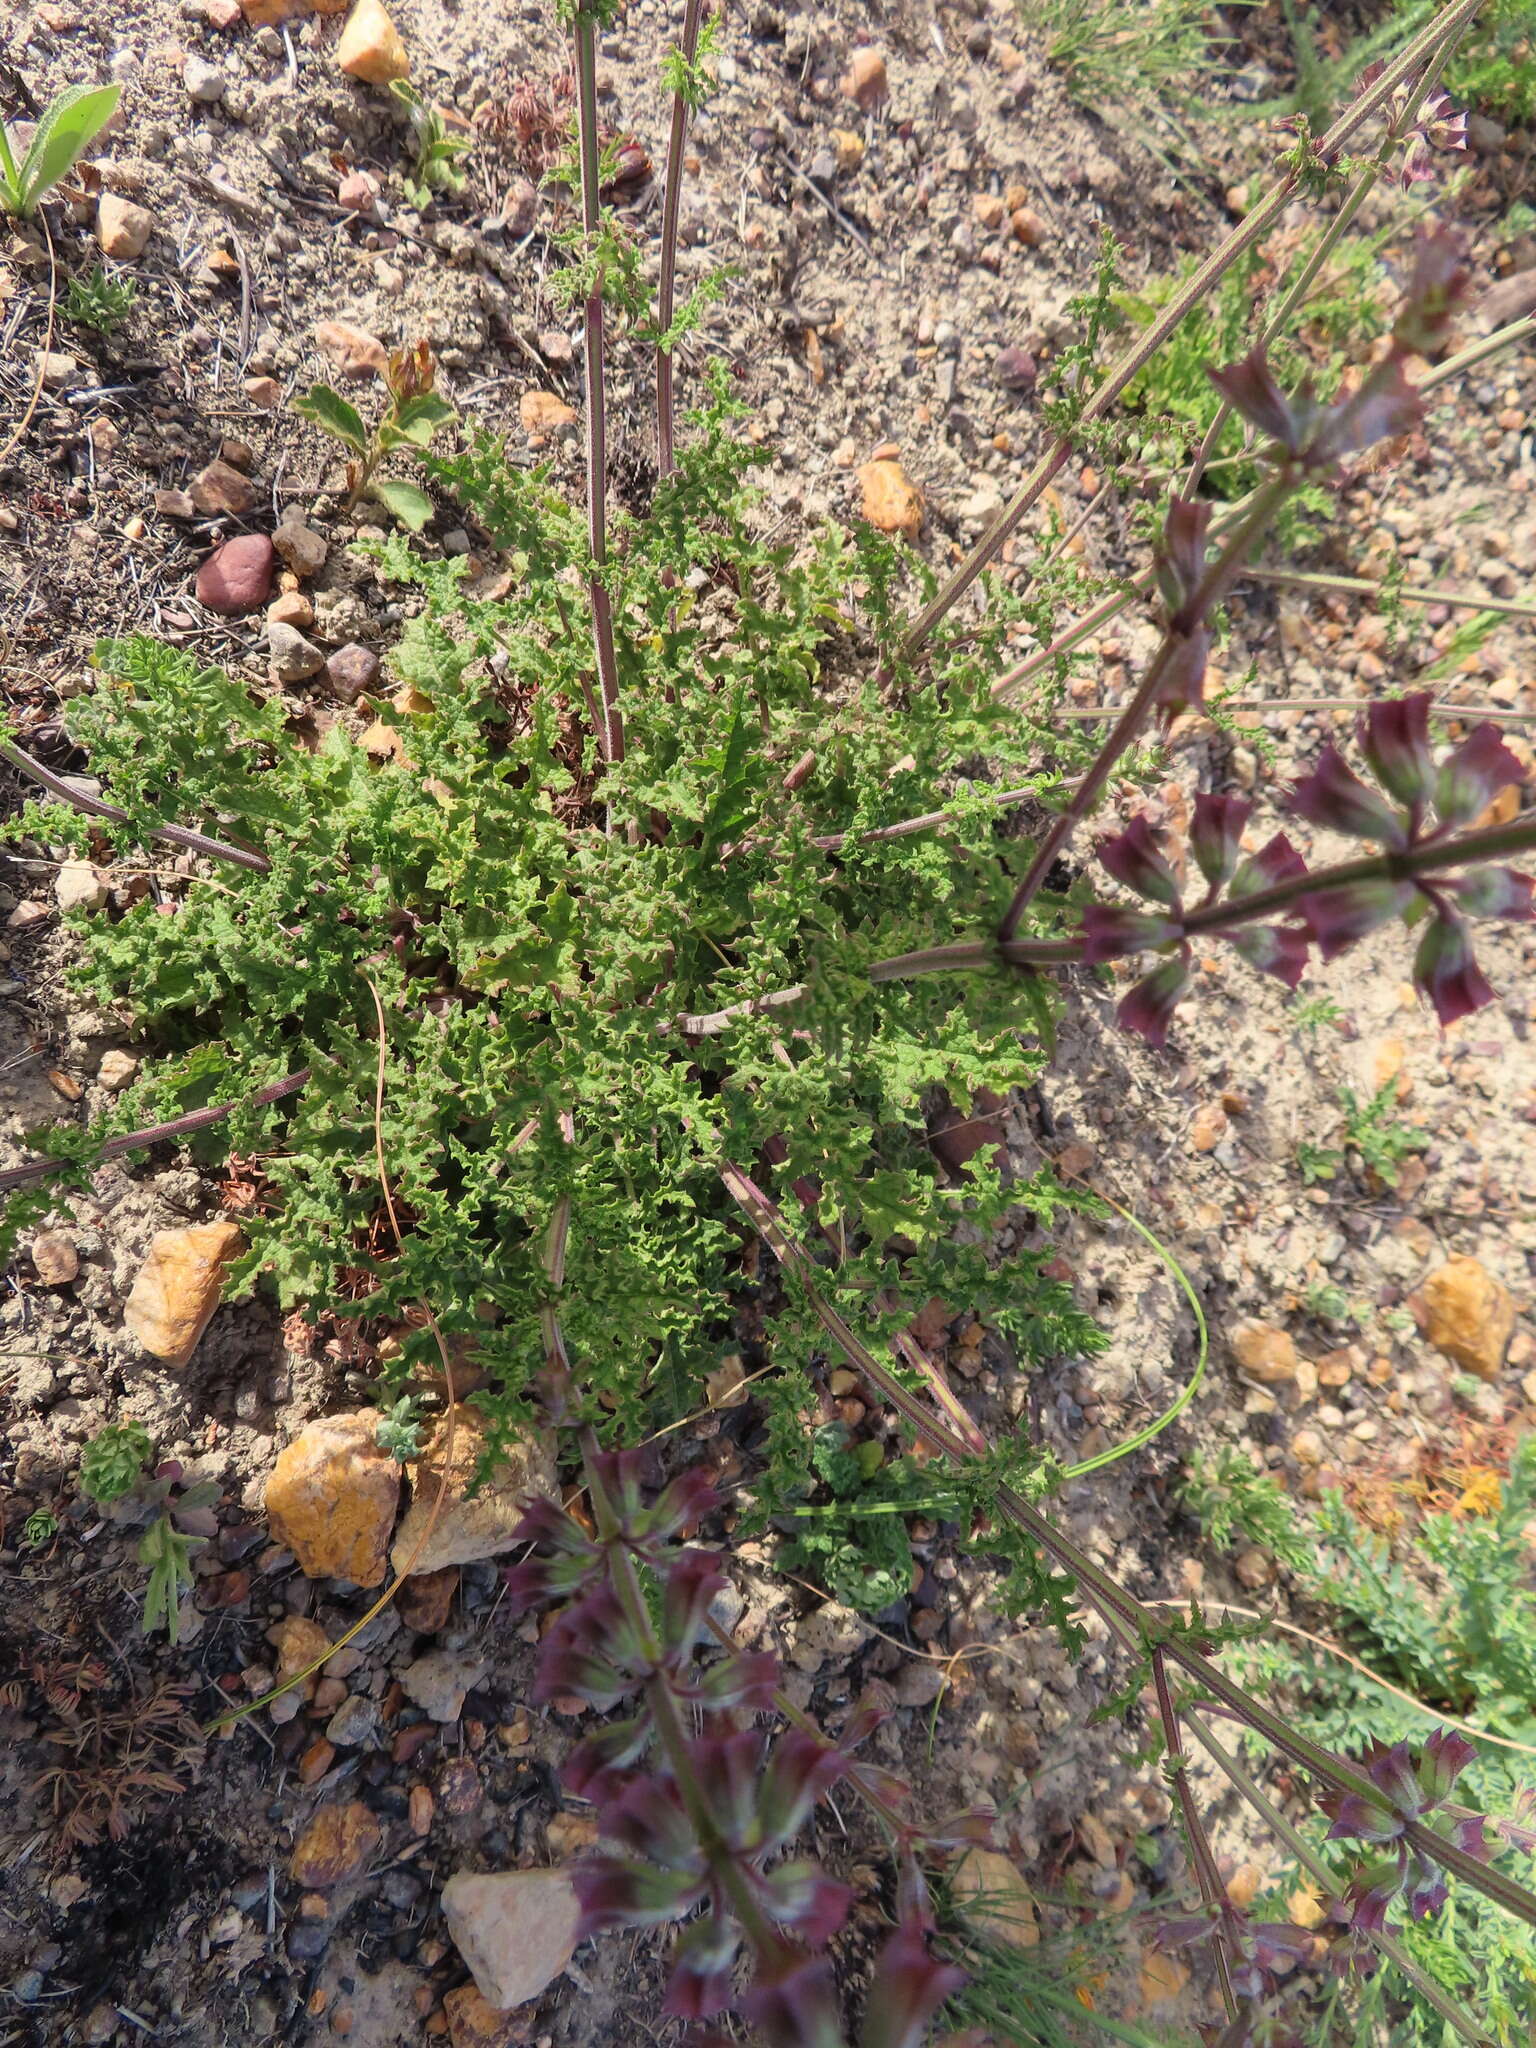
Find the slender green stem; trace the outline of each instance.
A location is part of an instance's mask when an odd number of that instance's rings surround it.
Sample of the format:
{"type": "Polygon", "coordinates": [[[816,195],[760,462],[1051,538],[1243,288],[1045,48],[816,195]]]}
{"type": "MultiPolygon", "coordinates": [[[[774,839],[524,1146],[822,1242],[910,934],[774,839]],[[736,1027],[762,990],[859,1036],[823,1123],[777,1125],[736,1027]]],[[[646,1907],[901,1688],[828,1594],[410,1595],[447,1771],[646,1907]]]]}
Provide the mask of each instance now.
{"type": "MultiPolygon", "coordinates": [[[[674,351],[664,343],[674,318],[677,245],[689,105],[683,89],[673,94],[663,206],[657,310],[657,324],[663,339],[657,342],[656,371],[658,476],[666,478],[675,467],[674,436],[674,351]]],[[[702,13],[702,0],[686,0],[680,48],[683,65],[691,68],[696,56],[702,13]]]]}
{"type": "MultiPolygon", "coordinates": [[[[608,559],[606,521],[606,412],[604,327],[604,280],[600,269],[593,279],[584,307],[588,544],[594,569],[587,582],[602,709],[599,743],[604,760],[612,765],[624,759],[624,734],[618,703],[618,676],[611,603],[603,573],[608,559]]],[[[601,230],[600,184],[596,70],[597,38],[595,19],[578,5],[574,19],[580,170],[584,231],[591,251],[601,230]]]]}
{"type": "MultiPolygon", "coordinates": [[[[1178,1712],[1167,1676],[1165,1652],[1158,1646],[1150,1653],[1153,1685],[1164,1736],[1168,1769],[1182,1816],[1201,1898],[1215,1912],[1221,1907],[1225,1893],[1189,1777],[1182,1745],[1178,1712]]],[[[1238,2006],[1232,1982],[1227,1935],[1218,1918],[1213,1929],[1213,1945],[1221,1991],[1229,2020],[1237,2019],[1238,2006]]]]}
{"type": "MultiPolygon", "coordinates": [[[[1279,218],[1302,182],[1299,166],[1279,181],[1173,297],[1145,332],[1123,354],[1082,409],[1078,422],[1088,425],[1104,416],[1195,306],[1201,302],[1246,250],[1262,239],[1279,218]]],[[[1072,434],[1059,437],[969,555],[910,626],[902,642],[902,655],[910,660],[920,651],[938,624],[1007,541],[1072,454],[1072,434]]],[[[1355,133],[1387,103],[1399,85],[1436,51],[1444,39],[1474,17],[1484,0],[1453,0],[1451,5],[1416,37],[1373,85],[1349,106],[1317,145],[1317,156],[1325,163],[1332,162],[1355,133]]]]}
{"type": "Polygon", "coordinates": [[[1420,396],[1426,396],[1456,376],[1477,367],[1510,346],[1536,336],[1536,316],[1528,316],[1507,324],[1448,358],[1425,375],[1419,382],[1420,396]]]}

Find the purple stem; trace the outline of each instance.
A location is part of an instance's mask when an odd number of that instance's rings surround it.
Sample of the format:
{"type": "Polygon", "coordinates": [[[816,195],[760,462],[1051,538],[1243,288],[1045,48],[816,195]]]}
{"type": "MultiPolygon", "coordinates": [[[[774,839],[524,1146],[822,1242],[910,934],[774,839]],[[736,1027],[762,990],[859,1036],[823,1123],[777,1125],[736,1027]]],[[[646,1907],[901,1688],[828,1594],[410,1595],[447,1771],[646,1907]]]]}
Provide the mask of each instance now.
{"type": "MultiPolygon", "coordinates": [[[[176,1119],[106,1140],[99,1151],[97,1164],[129,1151],[189,1135],[208,1127],[242,1107],[263,1107],[303,1088],[311,1078],[312,1070],[306,1067],[257,1091],[254,1095],[193,1112],[176,1119]]],[[[0,1195],[64,1169],[66,1162],[46,1157],[0,1173],[0,1195]]]]}
{"type": "MultiPolygon", "coordinates": [[[[602,574],[607,562],[606,509],[606,420],[603,275],[599,271],[587,296],[584,312],[584,364],[587,418],[586,451],[589,551],[593,565],[588,588],[602,707],[598,737],[603,759],[611,765],[624,759],[624,735],[618,704],[618,674],[610,597],[602,574]]],[[[583,225],[590,246],[601,229],[596,69],[596,25],[578,6],[574,22],[583,225]]]]}
{"type": "MultiPolygon", "coordinates": [[[[78,790],[14,745],[0,740],[0,757],[42,785],[53,795],[84,814],[124,825],[130,822],[127,813],[117,807],[78,790]]],[[[150,828],[148,837],[257,872],[270,872],[270,862],[258,852],[236,846],[185,827],[168,825],[150,828]]]]}
{"type": "MultiPolygon", "coordinates": [[[[673,94],[663,207],[656,323],[663,338],[669,332],[674,316],[677,246],[684,161],[683,156],[689,109],[683,90],[673,94]]],[[[664,479],[674,470],[674,365],[672,348],[658,341],[656,367],[658,477],[664,479]]],[[[687,0],[680,47],[683,64],[691,67],[696,57],[704,0],[687,0]]]]}

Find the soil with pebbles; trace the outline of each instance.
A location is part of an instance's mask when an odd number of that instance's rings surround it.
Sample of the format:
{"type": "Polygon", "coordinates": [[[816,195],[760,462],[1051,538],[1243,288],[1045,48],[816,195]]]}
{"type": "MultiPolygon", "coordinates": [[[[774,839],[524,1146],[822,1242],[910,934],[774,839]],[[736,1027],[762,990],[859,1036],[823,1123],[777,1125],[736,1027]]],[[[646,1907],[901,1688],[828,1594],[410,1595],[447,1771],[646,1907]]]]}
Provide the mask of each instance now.
{"type": "MultiPolygon", "coordinates": [[[[443,2030],[442,1996],[466,1980],[435,1903],[454,1870],[560,1860],[587,1838],[556,1784],[568,1726],[526,1708],[532,1646],[498,1616],[495,1568],[468,1566],[444,1629],[425,1637],[386,1611],[348,1682],[360,1742],[316,1749],[334,1701],[209,1742],[190,1731],[268,1658],[267,1628],[302,1613],[336,1634],[362,1610],[354,1590],[302,1579],[262,1526],[264,1477],[304,1420],[356,1400],[341,1363],[295,1342],[261,1300],[221,1308],[187,1372],[165,1372],[123,1331],[122,1304],[154,1231],[218,1212],[221,1188],[182,1156],[116,1162],[61,1214],[80,1276],[49,1288],[19,1255],[0,1294],[0,1711],[5,1717],[0,2040],[193,2043],[348,2038],[379,2048],[443,2030]],[[72,1483],[82,1443],[108,1419],[130,1418],[224,1493],[221,1535],[201,1562],[195,1633],[175,1650],[136,1637],[134,1531],[93,1516],[72,1483]],[[385,1828],[385,1850],[317,1916],[286,1876],[290,1845],[319,1801],[363,1799],[385,1828]],[[60,1738],[117,1712],[108,1754],[182,1788],[115,1780],[128,1825],[71,1847],[60,1738]],[[432,1644],[483,1653],[490,1669],[454,1724],[428,1725],[399,1697],[398,1672],[432,1644]],[[22,1523],[50,1506],[61,1529],[41,1550],[20,1547],[22,1523]]],[[[198,0],[19,0],[0,31],[0,55],[36,101],[87,75],[122,79],[122,115],[96,154],[101,186],[144,205],[155,223],[126,323],[109,341],[47,318],[48,247],[22,237],[0,248],[0,446],[21,428],[0,480],[0,681],[25,740],[57,768],[82,770],[66,721],[101,633],[148,629],[270,689],[261,618],[222,619],[195,600],[196,565],[238,522],[160,509],[221,452],[254,480],[248,529],[299,511],[326,539],[311,637],[387,650],[402,618],[397,595],[347,552],[365,523],[341,511],[327,451],[287,402],[327,369],[315,329],[340,319],[394,346],[426,338],[453,402],[580,487],[575,438],[530,447],[518,399],[540,389],[579,405],[579,334],[550,297],[558,214],[505,113],[520,82],[558,107],[565,59],[547,10],[405,0],[394,10],[424,90],[479,122],[466,194],[419,215],[403,197],[404,117],[335,70],[336,18],[216,28],[198,0]],[[372,216],[336,196],[359,168],[380,186],[372,216]],[[28,406],[40,349],[70,358],[28,406]]],[[[1403,1311],[1418,1281],[1446,1255],[1475,1253],[1527,1304],[1534,1270],[1530,939],[1511,928],[1480,947],[1500,1003],[1443,1035],[1406,988],[1401,939],[1384,935],[1315,977],[1339,1016],[1308,1035],[1277,988],[1215,954],[1163,1057],[1114,1031],[1111,986],[1075,985],[1054,1068],[1004,1123],[1020,1171],[1049,1159],[1147,1223],[1194,1287],[1215,1337],[1209,1377],[1179,1428],[1061,1499],[1074,1530],[1140,1594],[1175,1598],[1200,1579],[1200,1548],[1171,1491],[1190,1446],[1238,1442],[1304,1495],[1330,1474],[1362,1488],[1406,1471],[1419,1446],[1529,1421],[1536,1349],[1523,1317],[1500,1379],[1469,1394],[1403,1311]],[[1339,1143],[1340,1088],[1387,1082],[1428,1143],[1394,1190],[1354,1168],[1307,1187],[1296,1148],[1339,1143]],[[1245,1381],[1222,1336],[1245,1316],[1291,1330],[1304,1361],[1351,1354],[1342,1383],[1245,1381]]],[[[1213,244],[1268,142],[1238,127],[1212,128],[1203,164],[1153,111],[1102,118],[1073,104],[1007,8],[837,4],[733,9],[682,212],[683,275],[731,267],[685,366],[725,359],[766,445],[773,516],[806,527],[859,512],[858,464],[889,443],[927,498],[921,552],[941,571],[975,538],[1044,444],[1036,392],[1012,350],[1048,366],[1107,226],[1139,278],[1213,244]],[[890,96],[866,114],[839,87],[856,44],[884,54],[890,96]]],[[[892,1709],[876,1745],[936,1813],[987,1796],[1005,1812],[999,1840],[1045,1895],[1132,1916],[1105,2008],[1177,2031],[1207,2010],[1202,1984],[1150,2009],[1135,1965],[1179,1856],[1159,1775],[1089,1714],[1115,1687],[1101,1639],[1073,1666],[1046,1633],[1000,1623],[983,1569],[919,1529],[914,1594],[901,1612],[807,1649],[803,1595],[742,1554],[743,1637],[795,1650],[794,1686],[832,1728],[861,1696],[892,1709]]],[[[1178,827],[1197,788],[1251,790],[1263,803],[1349,723],[1348,704],[1444,665],[1443,700],[1536,714],[1530,624],[1508,617],[1470,650],[1451,640],[1462,612],[1414,609],[1395,643],[1355,597],[1249,584],[1219,664],[1257,702],[1225,727],[1185,720],[1149,790],[1114,793],[1178,827]]],[[[1519,598],[1536,567],[1529,352],[1473,373],[1398,464],[1356,480],[1313,567],[1519,598]]],[[[1116,1218],[1062,1227],[1057,1257],[1112,1340],[1104,1355],[1021,1378],[1000,1339],[962,1314],[943,1332],[951,1373],[999,1427],[1023,1420],[1069,1459],[1091,1455],[1161,1413],[1196,1361],[1190,1314],[1167,1262],[1116,1218]]],[[[25,1156],[28,1128],[101,1110],[114,1020],[71,1008],[47,862],[0,867],[0,1166],[25,1156]]],[[[602,1940],[518,2022],[511,2038],[576,2045],[665,2038],[657,1950],[602,1940]]],[[[654,60],[676,10],[635,0],[603,50],[604,122],[659,163],[666,135],[654,60]]],[[[1458,208],[1482,283],[1536,256],[1499,233],[1530,142],[1484,131],[1458,208]]],[[[1095,642],[1069,701],[1081,711],[1120,701],[1154,631],[1133,611],[1095,642]]],[[[646,473],[645,359],[615,360],[616,480],[646,473]]],[[[47,212],[61,279],[94,261],[89,198],[47,212]]],[[[1128,509],[1113,502],[1077,544],[1097,572],[1127,566],[1128,509]]],[[[877,1934],[879,1879],[870,1879],[842,1960],[856,1981],[877,1934]]],[[[655,186],[641,175],[616,196],[655,263],[655,186]]],[[[320,678],[287,690],[296,718],[359,718],[320,678]]],[[[1221,1854],[1277,1868],[1274,1849],[1220,1808],[1221,1854]]],[[[1212,90],[1241,104],[1274,39],[1238,51],[1212,90]]],[[[881,1864],[857,1824],[820,1845],[842,1874],[881,1864]]],[[[1054,510],[1072,524],[1098,488],[1087,468],[1063,479],[1054,510]]],[[[1205,1593],[1254,1600],[1228,1560],[1205,1557],[1205,1593]]],[[[445,507],[424,545],[462,553],[477,541],[445,507]]],[[[750,1409],[704,1425],[744,1435],[750,1409]]],[[[1029,561],[1032,521],[1006,559],[1029,561]]]]}

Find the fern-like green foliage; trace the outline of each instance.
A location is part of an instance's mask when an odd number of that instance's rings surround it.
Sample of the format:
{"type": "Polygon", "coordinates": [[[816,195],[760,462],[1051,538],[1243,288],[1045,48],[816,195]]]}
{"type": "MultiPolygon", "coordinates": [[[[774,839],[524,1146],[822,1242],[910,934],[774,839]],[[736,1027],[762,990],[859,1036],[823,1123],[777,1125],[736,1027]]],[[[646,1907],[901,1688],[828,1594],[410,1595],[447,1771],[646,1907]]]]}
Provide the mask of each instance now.
{"type": "MultiPolygon", "coordinates": [[[[590,572],[582,515],[488,439],[426,466],[490,532],[508,571],[490,593],[472,594],[463,561],[426,560],[400,537],[375,548],[381,574],[419,604],[391,658],[399,691],[366,745],[339,723],[312,749],[291,730],[285,703],[144,637],[101,647],[97,690],[71,706],[70,728],[130,821],[108,833],[124,852],[165,821],[203,822],[264,852],[268,873],[221,867],[173,901],[86,923],[80,982],[164,1049],[112,1115],[119,1130],[254,1092],[303,1066],[313,1071],[301,1093],[237,1112],[197,1141],[204,1155],[256,1158],[280,1200],[249,1222],[236,1288],[265,1277],[285,1306],[404,1331],[392,1385],[436,1352],[406,1321],[421,1301],[488,1376],[491,1420],[510,1423],[542,1361],[543,1237],[557,1203],[571,1199],[561,1325],[601,1426],[630,1441],[690,1402],[748,1292],[741,1234],[716,1177],[723,1155],[756,1163],[789,1213],[832,1234],[842,1254],[827,1279],[863,1330],[890,1335],[935,1295],[1024,1332],[1033,1350],[1080,1348],[1094,1333],[1028,1252],[1000,1260],[987,1246],[1008,1209],[1065,1200],[1049,1180],[1020,1190],[982,1160],[955,1186],[927,1147],[924,1105],[1025,1085],[1041,1071],[1052,1006],[1042,986],[1009,971],[872,984],[864,970],[874,958],[987,930],[1006,903],[995,809],[962,773],[984,759],[1017,785],[1044,755],[1042,732],[989,694],[1007,603],[998,595],[981,639],[940,649],[918,679],[885,643],[899,556],[880,536],[825,529],[805,547],[781,543],[749,487],[757,454],[729,437],[727,400],[716,397],[645,515],[614,520],[610,569],[628,758],[598,779],[587,704],[592,656],[581,583],[590,572]],[[404,1232],[394,1247],[375,1170],[373,1112],[378,1039],[371,981],[388,1020],[381,1137],[404,1232]],[[673,1021],[803,982],[804,1000],[695,1037],[673,1021]],[[863,842],[858,835],[931,808],[939,789],[955,813],[946,830],[863,842]],[[816,769],[793,795],[785,771],[810,749],[816,769]]],[[[825,1341],[793,1290],[771,1297],[775,1453],[782,1484],[807,1475],[806,1369],[825,1341]]],[[[21,821],[52,840],[87,829],[51,805],[21,821]]]]}
{"type": "MultiPolygon", "coordinates": [[[[1532,1587],[1528,1530],[1536,1509],[1536,1433],[1520,1442],[1491,1513],[1426,1513],[1410,1533],[1430,1579],[1395,1556],[1391,1544],[1356,1518],[1338,1493],[1325,1497],[1315,1530],[1296,1522],[1305,1557],[1297,1572],[1303,1588],[1350,1650],[1431,1709],[1419,1711],[1334,1658],[1273,1641],[1244,1651],[1247,1680],[1283,1689],[1297,1728],[1314,1740],[1356,1756],[1372,1741],[1421,1743],[1440,1715],[1453,1714],[1493,1736],[1536,1747],[1536,1591],[1532,1587]]],[[[1536,1957],[1527,1930],[1516,1928],[1472,1890],[1454,1878],[1445,1912],[1397,1930],[1410,1954],[1434,1981],[1463,1999],[1476,1988],[1479,2018],[1502,2048],[1526,2044],[1536,2003],[1536,1957]]],[[[1449,2048],[1456,2037],[1428,2003],[1388,1976],[1338,1997],[1316,2037],[1323,2048],[1390,2039],[1397,2048],[1449,2048]]],[[[1458,1797],[1476,1811],[1505,1816],[1523,1813],[1522,1792],[1531,1782],[1530,1755],[1484,1741],[1458,1787],[1458,1797]]],[[[1326,1825],[1320,1818],[1305,1830],[1321,1849],[1326,1825]]]]}

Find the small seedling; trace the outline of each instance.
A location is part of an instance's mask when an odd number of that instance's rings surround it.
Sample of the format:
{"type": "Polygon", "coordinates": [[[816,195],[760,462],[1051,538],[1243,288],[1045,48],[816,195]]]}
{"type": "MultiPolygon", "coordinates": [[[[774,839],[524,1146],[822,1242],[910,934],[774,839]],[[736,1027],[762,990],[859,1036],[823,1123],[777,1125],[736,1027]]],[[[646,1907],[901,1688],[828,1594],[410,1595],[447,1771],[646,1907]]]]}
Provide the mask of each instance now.
{"type": "Polygon", "coordinates": [[[115,112],[122,89],[117,82],[102,87],[72,86],[60,93],[46,108],[23,153],[0,121],[0,209],[25,220],[33,215],[42,199],[70,170],[115,112]]]}
{"type": "Polygon", "coordinates": [[[82,1490],[99,1506],[109,1506],[126,1497],[137,1485],[144,1467],[153,1454],[153,1444],[147,1432],[137,1422],[105,1426],[86,1446],[81,1454],[80,1475],[82,1490]]]}
{"type": "Polygon", "coordinates": [[[1320,1034],[1324,1029],[1337,1028],[1346,1013],[1333,997],[1320,993],[1300,999],[1294,1005],[1292,1011],[1292,1024],[1298,1035],[1305,1034],[1314,1051],[1320,1034]]]}
{"type": "Polygon", "coordinates": [[[376,1433],[377,1445],[398,1463],[405,1463],[418,1457],[421,1449],[420,1434],[423,1426],[415,1396],[406,1395],[400,1398],[380,1419],[376,1433]]]}
{"type": "Polygon", "coordinates": [[[1346,1086],[1340,1091],[1346,1112],[1345,1146],[1358,1154],[1365,1168],[1389,1187],[1396,1187],[1404,1159],[1423,1150],[1430,1144],[1427,1132],[1401,1122],[1394,1114],[1398,1101],[1396,1080],[1389,1080],[1365,1102],[1346,1086]]]}
{"type": "Polygon", "coordinates": [[[1229,1550],[1240,1537],[1259,1546],[1293,1570],[1305,1563],[1310,1547],[1304,1525],[1300,1524],[1282,1487],[1272,1474],[1255,1469],[1244,1452],[1234,1446],[1222,1446],[1212,1458],[1196,1452],[1179,1492],[1183,1506],[1200,1523],[1214,1549],[1229,1550]]]}
{"type": "Polygon", "coordinates": [[[22,1542],[27,1549],[40,1549],[53,1540],[59,1528],[58,1518],[49,1509],[39,1509],[29,1516],[23,1525],[22,1542]]]}
{"type": "Polygon", "coordinates": [[[346,470],[349,510],[366,492],[411,530],[419,533],[433,514],[432,501],[419,486],[399,479],[375,480],[374,472],[387,454],[404,446],[425,453],[438,430],[456,417],[453,406],[434,392],[436,365],[426,341],[390,353],[384,373],[388,402],[382,416],[370,429],[355,406],[330,386],[318,383],[294,403],[296,412],[318,424],[349,451],[346,470]]]}
{"type": "Polygon", "coordinates": [[[162,1626],[173,1646],[180,1638],[183,1597],[194,1583],[190,1565],[191,1554],[216,1533],[217,1525],[213,1510],[221,1492],[216,1482],[204,1481],[184,1489],[180,1485],[182,1466],[173,1460],[158,1465],[154,1480],[144,1490],[144,1498],[159,1505],[160,1511],[147,1527],[138,1547],[138,1561],[148,1568],[141,1628],[146,1636],[162,1626]]]}
{"type": "Polygon", "coordinates": [[[1306,1313],[1318,1321],[1341,1324],[1354,1319],[1352,1308],[1345,1290],[1335,1283],[1315,1281],[1308,1284],[1303,1295],[1303,1307],[1306,1313]]]}
{"type": "Polygon", "coordinates": [[[115,279],[98,263],[86,277],[73,277],[69,280],[61,309],[65,318],[77,324],[91,328],[105,336],[114,332],[126,318],[136,299],[136,288],[130,279],[115,279]]]}
{"type": "Polygon", "coordinates": [[[461,193],[467,180],[457,161],[473,147],[470,136],[450,134],[442,109],[424,97],[405,79],[392,80],[389,90],[407,111],[413,133],[416,155],[414,174],[404,180],[405,197],[414,208],[423,212],[438,192],[461,193]]]}

